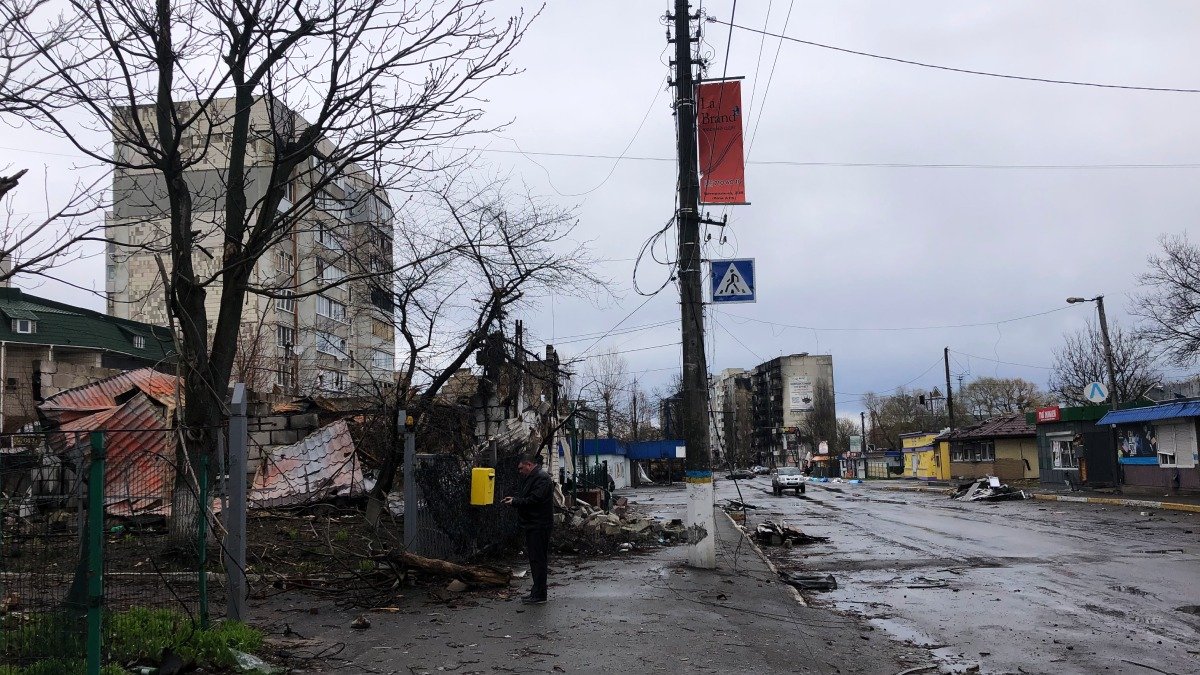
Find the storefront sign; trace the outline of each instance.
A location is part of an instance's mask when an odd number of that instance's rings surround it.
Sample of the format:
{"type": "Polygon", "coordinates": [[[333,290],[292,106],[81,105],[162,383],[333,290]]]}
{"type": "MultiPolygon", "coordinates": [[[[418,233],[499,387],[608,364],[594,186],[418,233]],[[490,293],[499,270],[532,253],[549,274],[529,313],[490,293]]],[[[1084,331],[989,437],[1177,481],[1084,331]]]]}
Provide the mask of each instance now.
{"type": "Polygon", "coordinates": [[[1061,420],[1061,409],[1057,406],[1036,409],[1036,416],[1037,423],[1043,423],[1056,422],[1061,420]]]}

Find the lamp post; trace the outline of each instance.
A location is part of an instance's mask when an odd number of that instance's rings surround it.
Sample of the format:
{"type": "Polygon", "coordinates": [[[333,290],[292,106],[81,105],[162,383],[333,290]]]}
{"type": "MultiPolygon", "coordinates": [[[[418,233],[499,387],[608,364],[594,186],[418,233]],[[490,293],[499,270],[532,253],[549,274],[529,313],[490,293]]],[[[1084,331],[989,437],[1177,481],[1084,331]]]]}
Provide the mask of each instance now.
{"type": "Polygon", "coordinates": [[[1112,347],[1110,341],[1103,300],[1105,296],[1101,294],[1093,298],[1071,297],[1066,299],[1066,303],[1073,304],[1087,302],[1095,302],[1097,307],[1102,340],[1105,354],[1105,358],[1108,375],[1108,380],[1110,403],[1112,409],[1116,411],[1119,400],[1116,384],[1116,377],[1112,347]]]}

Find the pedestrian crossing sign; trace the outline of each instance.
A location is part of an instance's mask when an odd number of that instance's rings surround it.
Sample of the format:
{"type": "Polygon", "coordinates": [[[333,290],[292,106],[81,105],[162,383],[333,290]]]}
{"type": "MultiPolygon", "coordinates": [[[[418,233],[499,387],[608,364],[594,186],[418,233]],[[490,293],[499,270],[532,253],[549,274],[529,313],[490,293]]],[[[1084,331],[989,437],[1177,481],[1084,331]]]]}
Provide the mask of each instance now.
{"type": "Polygon", "coordinates": [[[729,260],[711,260],[710,265],[711,289],[711,298],[713,303],[737,303],[756,302],[756,295],[754,265],[754,259],[731,259],[729,260]]]}

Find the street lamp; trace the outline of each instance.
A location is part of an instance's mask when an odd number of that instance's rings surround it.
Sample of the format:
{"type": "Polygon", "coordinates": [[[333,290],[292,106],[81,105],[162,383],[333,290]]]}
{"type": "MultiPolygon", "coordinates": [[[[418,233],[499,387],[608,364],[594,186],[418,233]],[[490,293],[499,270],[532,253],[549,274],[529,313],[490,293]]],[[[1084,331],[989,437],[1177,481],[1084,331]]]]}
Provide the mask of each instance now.
{"type": "Polygon", "coordinates": [[[1114,358],[1108,330],[1103,301],[1104,297],[1101,293],[1092,299],[1075,296],[1066,299],[1066,303],[1073,304],[1087,302],[1096,302],[1108,374],[1108,382],[1111,407],[1115,411],[1119,402],[1115,378],[1114,358]]]}

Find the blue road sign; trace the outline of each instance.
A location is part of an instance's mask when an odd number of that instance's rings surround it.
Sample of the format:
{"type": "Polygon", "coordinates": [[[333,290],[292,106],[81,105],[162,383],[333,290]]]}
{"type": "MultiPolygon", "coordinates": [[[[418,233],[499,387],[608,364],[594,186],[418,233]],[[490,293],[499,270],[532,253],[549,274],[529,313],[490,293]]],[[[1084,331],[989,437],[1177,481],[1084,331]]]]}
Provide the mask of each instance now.
{"type": "Polygon", "coordinates": [[[756,301],[756,294],[754,264],[754,259],[732,259],[730,260],[712,260],[710,264],[711,290],[712,303],[752,303],[756,301]]]}

